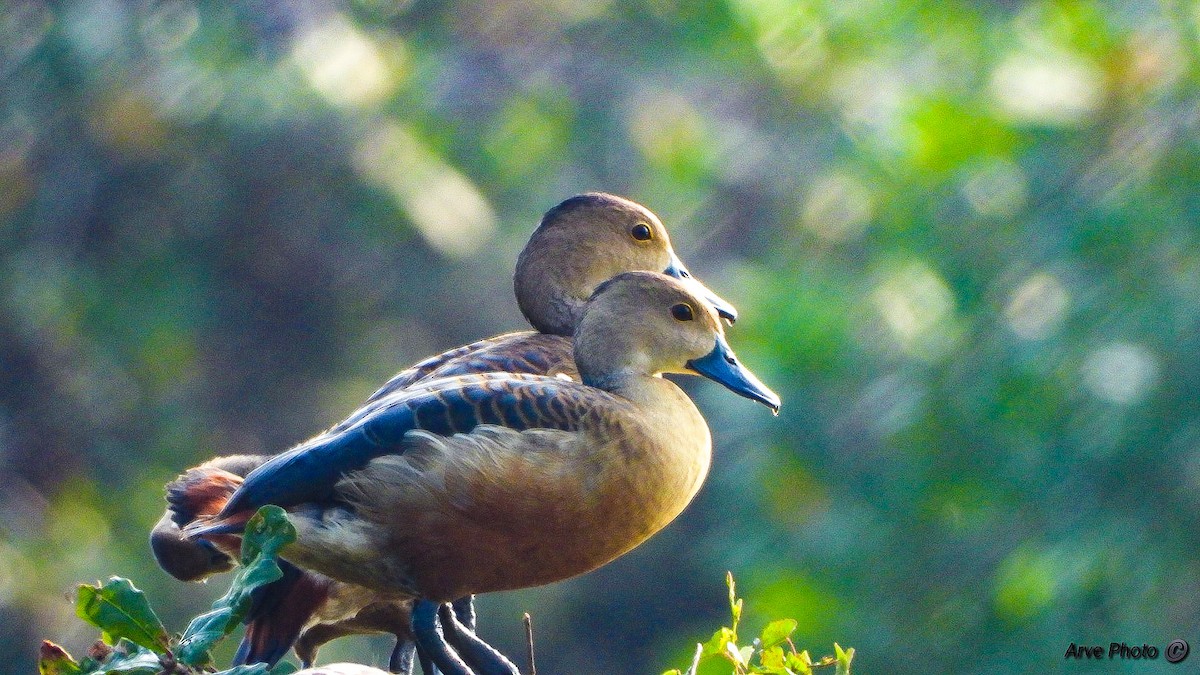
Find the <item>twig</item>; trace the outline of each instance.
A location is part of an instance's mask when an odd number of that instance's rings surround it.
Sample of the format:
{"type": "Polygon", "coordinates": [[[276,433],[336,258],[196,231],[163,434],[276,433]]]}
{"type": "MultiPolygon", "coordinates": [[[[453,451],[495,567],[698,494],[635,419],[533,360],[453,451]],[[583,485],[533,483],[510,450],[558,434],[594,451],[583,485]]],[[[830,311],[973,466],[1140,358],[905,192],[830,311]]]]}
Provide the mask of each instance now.
{"type": "Polygon", "coordinates": [[[523,617],[527,640],[528,666],[529,675],[536,675],[536,669],[534,653],[534,646],[532,620],[530,614],[526,612],[523,617]]]}
{"type": "Polygon", "coordinates": [[[695,653],[691,665],[684,675],[696,675],[703,652],[703,644],[697,642],[695,653]]]}

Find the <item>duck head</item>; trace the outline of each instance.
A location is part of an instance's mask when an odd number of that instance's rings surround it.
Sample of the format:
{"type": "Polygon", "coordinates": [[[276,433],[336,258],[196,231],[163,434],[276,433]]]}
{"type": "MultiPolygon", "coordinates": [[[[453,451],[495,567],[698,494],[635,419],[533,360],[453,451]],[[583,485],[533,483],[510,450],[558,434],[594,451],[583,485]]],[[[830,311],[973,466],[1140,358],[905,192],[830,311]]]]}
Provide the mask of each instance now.
{"type": "Polygon", "coordinates": [[[605,193],[588,193],[569,198],[548,211],[518,258],[515,277],[515,291],[521,311],[539,332],[569,336],[573,334],[585,305],[598,285],[617,274],[630,271],[651,271],[664,273],[686,283],[723,318],[731,323],[738,317],[735,308],[692,277],[672,248],[667,231],[656,215],[636,202],[605,193]]]}
{"type": "Polygon", "coordinates": [[[780,406],[780,398],[738,361],[725,339],[721,318],[716,309],[696,292],[691,283],[654,272],[630,272],[617,275],[599,286],[584,310],[575,334],[575,358],[584,383],[613,390],[630,378],[675,373],[702,375],[723,385],[738,394],[767,406],[777,413],[780,406]]]}

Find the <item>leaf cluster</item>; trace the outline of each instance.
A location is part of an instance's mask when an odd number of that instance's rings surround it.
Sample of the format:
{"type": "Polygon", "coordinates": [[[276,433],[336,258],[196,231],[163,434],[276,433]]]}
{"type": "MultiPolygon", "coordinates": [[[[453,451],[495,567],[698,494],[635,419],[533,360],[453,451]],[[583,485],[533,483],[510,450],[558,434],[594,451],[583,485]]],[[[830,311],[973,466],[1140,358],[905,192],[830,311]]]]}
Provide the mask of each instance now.
{"type": "MultiPolygon", "coordinates": [[[[280,549],[295,540],[296,533],[282,508],[266,505],[246,525],[241,552],[241,565],[234,577],[228,592],[214,603],[211,610],[193,619],[182,635],[170,636],[144,594],[126,578],[112,577],[105,584],[81,585],[77,592],[76,613],[81,619],[101,630],[100,639],[90,648],[86,657],[77,661],[63,648],[48,640],[42,643],[39,661],[39,675],[151,675],[156,673],[186,675],[212,670],[212,648],[238,627],[250,609],[254,590],[283,577],[276,560],[280,549]]],[[[271,671],[264,663],[223,670],[218,675],[281,675],[294,669],[287,663],[271,671]]]]}
{"type": "MultiPolygon", "coordinates": [[[[196,675],[213,672],[211,649],[237,628],[251,608],[253,591],[282,577],[277,560],[279,550],[296,539],[296,532],[282,508],[266,505],[246,524],[241,552],[241,564],[227,593],[215,602],[211,610],[193,619],[181,635],[170,635],[145,597],[127,578],[113,577],[103,584],[79,586],[75,611],[81,619],[101,630],[101,637],[79,661],[49,639],[42,643],[39,660],[39,675],[196,675]]],[[[700,663],[705,660],[722,660],[733,666],[732,675],[814,675],[814,670],[834,666],[836,675],[849,675],[854,648],[844,650],[835,642],[835,654],[814,661],[807,650],[798,650],[790,638],[798,623],[790,617],[771,621],[750,644],[739,645],[738,631],[745,603],[737,596],[732,574],[726,573],[731,622],[717,630],[708,642],[698,645],[691,665],[686,672],[674,669],[662,675],[696,675],[700,663]]],[[[285,662],[272,670],[264,664],[244,665],[221,671],[215,675],[286,675],[295,669],[285,662]]]]}
{"type": "Polygon", "coordinates": [[[675,669],[664,672],[663,675],[697,675],[700,663],[709,660],[725,661],[731,665],[733,675],[814,675],[814,670],[834,666],[836,675],[850,675],[850,666],[855,650],[850,648],[844,650],[835,642],[834,655],[823,657],[814,661],[807,650],[798,650],[790,638],[798,624],[793,618],[776,619],[766,625],[759,636],[746,645],[739,645],[738,629],[743,615],[743,599],[737,597],[732,573],[727,573],[726,579],[732,624],[719,628],[706,643],[697,644],[693,661],[686,672],[675,669]]]}

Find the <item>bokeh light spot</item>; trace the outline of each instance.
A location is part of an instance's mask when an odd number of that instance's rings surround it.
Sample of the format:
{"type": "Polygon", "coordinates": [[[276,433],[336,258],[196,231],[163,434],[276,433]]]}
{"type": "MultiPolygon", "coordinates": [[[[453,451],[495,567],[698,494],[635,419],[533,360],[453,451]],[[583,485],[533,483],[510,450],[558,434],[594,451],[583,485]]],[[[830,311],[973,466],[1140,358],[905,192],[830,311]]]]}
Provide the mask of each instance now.
{"type": "Polygon", "coordinates": [[[102,102],[95,111],[91,121],[91,128],[96,137],[115,149],[131,155],[142,156],[156,153],[167,143],[168,130],[150,101],[140,93],[132,90],[125,90],[102,102]]]}
{"type": "Polygon", "coordinates": [[[1012,330],[1019,336],[1025,339],[1038,339],[1044,337],[1061,323],[1064,314],[1069,304],[1069,296],[1063,284],[1053,275],[1046,273],[1037,273],[1026,279],[1014,293],[1005,309],[1005,316],[1012,330]]]}
{"type": "Polygon", "coordinates": [[[897,266],[878,284],[872,296],[876,307],[890,332],[902,348],[914,355],[930,357],[942,354],[947,346],[946,339],[952,336],[949,332],[937,330],[940,324],[950,318],[954,311],[955,303],[953,295],[943,279],[923,262],[913,261],[897,266]]]}
{"type": "Polygon", "coordinates": [[[495,234],[496,217],[490,204],[471,181],[453,168],[421,141],[411,130],[396,124],[383,124],[363,137],[357,149],[356,158],[359,169],[365,176],[390,192],[428,244],[448,255],[464,258],[478,251],[495,234]]]}
{"type": "Polygon", "coordinates": [[[50,10],[42,1],[26,1],[9,4],[0,9],[0,75],[16,66],[41,43],[54,24],[54,20],[50,10]]]}
{"type": "Polygon", "coordinates": [[[1060,571],[1051,555],[1021,548],[1004,560],[997,575],[995,596],[996,610],[1001,618],[1011,623],[1020,623],[1028,620],[1048,607],[1057,596],[1060,571]]]}
{"type": "Polygon", "coordinates": [[[1104,82],[1099,69],[1090,62],[1065,52],[1053,51],[1048,53],[1017,53],[1003,61],[993,74],[991,85],[993,95],[1002,110],[1017,121],[1050,125],[1072,125],[1082,122],[1096,111],[1104,97],[1104,82]]]}
{"type": "Polygon", "coordinates": [[[126,4],[110,0],[84,0],[80,2],[67,4],[63,10],[62,24],[66,35],[80,56],[96,65],[110,54],[125,45],[123,38],[127,31],[129,18],[126,4]]]}
{"type": "Polygon", "coordinates": [[[822,239],[838,241],[856,238],[862,235],[873,213],[872,195],[864,185],[852,177],[844,174],[836,173],[819,177],[810,188],[806,196],[802,218],[803,225],[822,239]]]}
{"type": "Polygon", "coordinates": [[[141,32],[146,45],[157,52],[169,52],[177,50],[183,47],[199,26],[199,12],[194,4],[185,0],[169,0],[157,4],[152,11],[142,19],[141,32]]]}
{"type": "Polygon", "coordinates": [[[964,182],[962,188],[964,196],[973,209],[982,216],[1005,218],[1014,216],[1026,205],[1028,194],[1027,180],[1023,171],[1013,162],[1000,160],[983,163],[972,171],[964,182]]]}
{"type": "Polygon", "coordinates": [[[1118,342],[1092,351],[1086,359],[1082,372],[1084,383],[1096,395],[1111,402],[1121,404],[1132,404],[1142,399],[1158,382],[1159,366],[1156,357],[1142,345],[1122,342],[1118,342]]]}
{"type": "Polygon", "coordinates": [[[635,142],[644,155],[652,164],[667,170],[678,179],[692,179],[706,167],[708,156],[708,135],[704,118],[694,105],[686,98],[676,93],[655,93],[646,90],[633,101],[633,112],[629,119],[630,131],[635,142]]]}
{"type": "MultiPolygon", "coordinates": [[[[375,104],[383,100],[395,90],[397,79],[379,45],[371,38],[359,31],[345,19],[337,16],[304,32],[297,38],[292,55],[295,62],[303,72],[311,86],[333,104],[343,106],[362,106],[375,104]]],[[[397,39],[392,42],[393,50],[402,52],[401,42],[397,39]]]]}
{"type": "Polygon", "coordinates": [[[817,12],[801,3],[783,2],[764,2],[760,0],[740,0],[733,3],[733,8],[754,31],[756,45],[764,60],[784,83],[793,85],[800,84],[828,59],[831,51],[827,43],[826,29],[817,12]]]}

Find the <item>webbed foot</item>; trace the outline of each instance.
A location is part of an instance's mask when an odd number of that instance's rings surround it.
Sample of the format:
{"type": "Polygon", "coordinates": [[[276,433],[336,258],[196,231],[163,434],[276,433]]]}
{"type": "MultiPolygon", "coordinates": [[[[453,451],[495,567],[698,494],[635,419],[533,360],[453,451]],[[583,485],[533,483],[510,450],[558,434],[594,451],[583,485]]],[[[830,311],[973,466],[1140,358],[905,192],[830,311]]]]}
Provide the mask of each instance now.
{"type": "Polygon", "coordinates": [[[428,600],[420,599],[413,602],[412,622],[418,655],[423,669],[426,673],[438,671],[430,671],[430,666],[434,666],[445,675],[476,675],[450,646],[446,641],[438,616],[439,605],[428,600]]]}
{"type": "Polygon", "coordinates": [[[451,605],[443,605],[440,609],[440,617],[446,641],[469,663],[477,675],[521,675],[516,666],[497,650],[485,642],[457,618],[457,606],[451,612],[451,605]]]}
{"type": "MultiPolygon", "coordinates": [[[[406,638],[398,638],[389,660],[389,671],[398,675],[413,675],[416,653],[416,643],[406,638]]],[[[436,671],[423,670],[428,675],[437,675],[436,671]]],[[[431,663],[428,668],[432,668],[431,663]]],[[[423,669],[427,668],[423,665],[423,669]]]]}
{"type": "Polygon", "coordinates": [[[413,631],[416,638],[416,650],[423,669],[428,673],[437,673],[432,668],[437,668],[445,675],[521,675],[516,666],[499,652],[475,635],[458,617],[464,616],[473,623],[474,615],[471,598],[465,598],[453,604],[440,605],[427,600],[416,600],[413,609],[413,631]]]}

